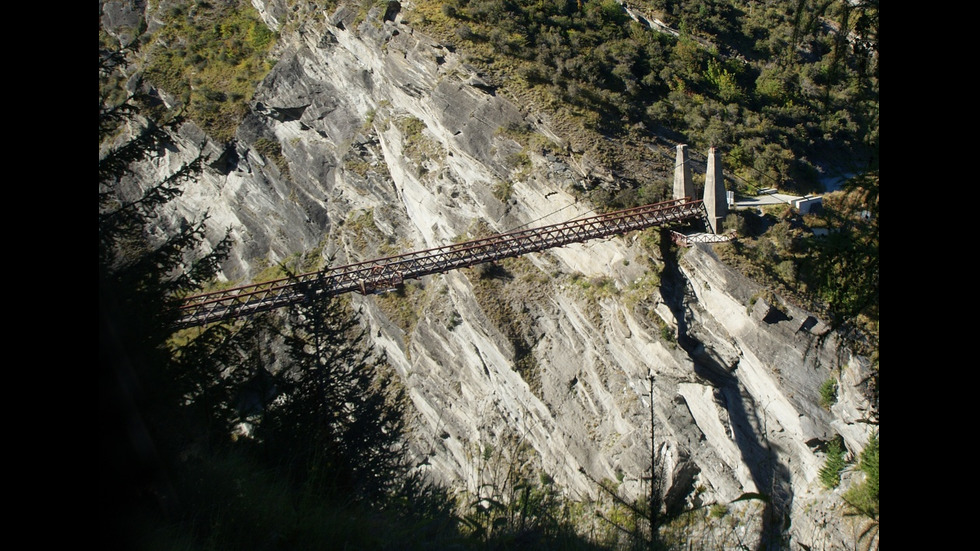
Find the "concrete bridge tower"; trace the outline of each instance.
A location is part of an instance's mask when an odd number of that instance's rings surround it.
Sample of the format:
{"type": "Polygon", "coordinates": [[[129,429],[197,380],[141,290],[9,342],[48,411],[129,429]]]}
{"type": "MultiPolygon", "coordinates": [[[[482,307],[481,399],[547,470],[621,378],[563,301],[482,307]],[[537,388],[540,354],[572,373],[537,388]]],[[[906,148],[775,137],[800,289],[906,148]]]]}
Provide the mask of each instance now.
{"type": "Polygon", "coordinates": [[[711,147],[708,155],[703,202],[706,208],[711,229],[716,234],[721,233],[723,220],[728,213],[727,195],[724,183],[720,154],[715,147],[711,147]]]}
{"type": "Polygon", "coordinates": [[[688,161],[687,148],[687,144],[680,144],[676,146],[676,156],[673,189],[673,199],[694,198],[694,188],[691,173],[690,165],[688,161]]]}

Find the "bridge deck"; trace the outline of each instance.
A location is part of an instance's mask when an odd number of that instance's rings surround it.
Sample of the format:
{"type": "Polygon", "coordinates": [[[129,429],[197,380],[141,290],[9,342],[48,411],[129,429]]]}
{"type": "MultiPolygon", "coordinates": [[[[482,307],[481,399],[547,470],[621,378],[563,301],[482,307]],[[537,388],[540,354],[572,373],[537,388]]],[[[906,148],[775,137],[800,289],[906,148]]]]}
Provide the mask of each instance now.
{"type": "Polygon", "coordinates": [[[396,288],[407,280],[565,245],[651,227],[700,220],[709,228],[706,209],[702,201],[686,198],[652,204],[533,229],[516,231],[431,249],[371,260],[315,272],[188,297],[181,308],[178,327],[192,327],[253,314],[317,298],[332,296],[354,291],[364,294],[382,292],[396,288]]]}

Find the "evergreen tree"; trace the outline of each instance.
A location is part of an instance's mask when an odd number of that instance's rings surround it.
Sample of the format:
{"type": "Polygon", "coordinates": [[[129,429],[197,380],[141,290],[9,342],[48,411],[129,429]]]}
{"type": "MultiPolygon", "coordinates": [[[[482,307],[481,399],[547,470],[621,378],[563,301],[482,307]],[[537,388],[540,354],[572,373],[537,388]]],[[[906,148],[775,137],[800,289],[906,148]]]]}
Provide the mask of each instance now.
{"type": "Polygon", "coordinates": [[[328,499],[350,500],[373,506],[380,505],[403,482],[408,469],[403,448],[404,412],[404,390],[397,385],[383,355],[375,354],[349,305],[339,298],[312,299],[292,309],[284,336],[290,356],[290,365],[279,373],[277,386],[281,391],[276,406],[267,413],[260,434],[272,453],[285,463],[294,481],[328,499]]]}
{"type": "MultiPolygon", "coordinates": [[[[214,276],[227,250],[228,238],[208,251],[203,251],[205,220],[185,226],[158,239],[152,237],[160,211],[181,193],[181,186],[201,172],[200,159],[190,162],[155,183],[136,182],[133,167],[162,153],[171,140],[172,133],[182,122],[179,116],[157,121],[142,114],[153,102],[139,90],[138,78],[129,90],[112,87],[123,67],[126,52],[100,50],[99,264],[101,476],[105,505],[103,535],[130,544],[137,534],[122,532],[130,525],[117,517],[145,511],[153,515],[177,513],[178,501],[172,471],[173,460],[188,443],[187,428],[196,425],[183,409],[188,388],[198,384],[202,376],[179,370],[170,344],[180,297],[195,290],[214,276]]],[[[212,335],[221,331],[217,329],[203,334],[212,335]]]]}
{"type": "MultiPolygon", "coordinates": [[[[384,359],[368,347],[353,312],[338,299],[301,305],[291,313],[285,335],[291,355],[289,366],[273,375],[269,367],[270,323],[281,321],[275,313],[256,319],[177,331],[174,326],[182,297],[197,292],[216,275],[231,243],[228,237],[209,249],[205,243],[206,216],[177,228],[163,228],[161,214],[203,170],[199,157],[157,181],[140,181],[138,167],[175,146],[172,138],[184,120],[179,114],[166,113],[142,88],[138,76],[124,78],[125,50],[100,51],[99,271],[101,463],[102,508],[101,543],[110,548],[204,547],[235,550],[259,541],[302,540],[317,549],[333,544],[330,522],[317,516],[356,501],[358,514],[380,512],[412,532],[436,539],[455,535],[449,496],[417,474],[409,474],[402,446],[404,392],[395,386],[384,359]],[[256,438],[233,438],[235,424],[256,420],[264,409],[266,420],[255,431],[256,438]],[[272,456],[298,484],[283,486],[282,472],[254,460],[272,456]],[[278,392],[277,407],[267,408],[278,392]],[[129,80],[126,89],[111,86],[129,80]]],[[[366,542],[372,534],[355,536],[366,542]]]]}

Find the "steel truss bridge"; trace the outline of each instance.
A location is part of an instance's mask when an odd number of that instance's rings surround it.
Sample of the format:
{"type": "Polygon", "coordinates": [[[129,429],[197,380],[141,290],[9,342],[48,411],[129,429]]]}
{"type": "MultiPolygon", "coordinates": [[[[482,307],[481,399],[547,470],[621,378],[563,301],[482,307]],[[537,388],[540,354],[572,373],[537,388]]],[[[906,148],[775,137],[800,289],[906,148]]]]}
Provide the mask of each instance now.
{"type": "Polygon", "coordinates": [[[188,328],[242,317],[304,302],[354,292],[369,294],[387,292],[398,288],[404,281],[571,244],[648,228],[700,221],[709,233],[708,213],[702,201],[682,198],[536,228],[510,232],[436,248],[376,259],[275,280],[187,297],[180,308],[178,328],[188,328]]]}

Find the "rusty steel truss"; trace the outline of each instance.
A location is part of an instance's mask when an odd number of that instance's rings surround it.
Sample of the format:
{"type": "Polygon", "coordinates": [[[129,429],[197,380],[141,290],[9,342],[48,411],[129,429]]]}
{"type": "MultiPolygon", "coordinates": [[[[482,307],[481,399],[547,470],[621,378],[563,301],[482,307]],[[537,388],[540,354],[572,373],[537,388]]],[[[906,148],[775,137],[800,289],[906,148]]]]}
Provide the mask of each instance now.
{"type": "Polygon", "coordinates": [[[675,231],[671,231],[672,240],[678,245],[684,247],[690,247],[698,243],[717,243],[730,241],[737,238],[737,234],[734,230],[724,234],[704,233],[685,234],[675,231]]]}
{"type": "Polygon", "coordinates": [[[307,301],[352,292],[370,294],[394,290],[408,280],[566,245],[652,227],[699,221],[711,232],[706,209],[702,201],[684,198],[618,211],[537,228],[510,232],[436,248],[376,259],[310,273],[188,297],[181,306],[178,327],[187,328],[242,317],[307,301]]]}

